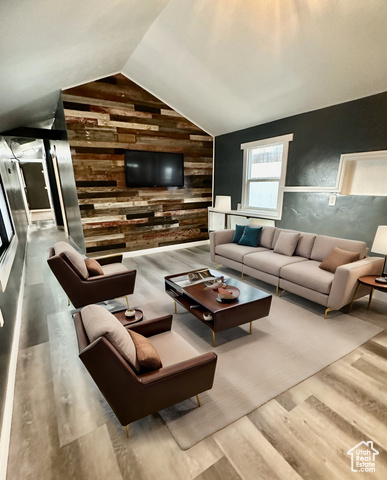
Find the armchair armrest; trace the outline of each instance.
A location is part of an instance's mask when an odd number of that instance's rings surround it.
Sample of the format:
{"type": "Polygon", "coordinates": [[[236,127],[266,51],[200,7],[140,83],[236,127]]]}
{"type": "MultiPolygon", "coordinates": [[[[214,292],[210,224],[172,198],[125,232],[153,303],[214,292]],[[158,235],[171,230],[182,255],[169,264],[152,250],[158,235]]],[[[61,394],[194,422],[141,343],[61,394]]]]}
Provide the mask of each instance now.
{"type": "Polygon", "coordinates": [[[123,255],[121,254],[117,254],[115,255],[100,257],[95,257],[93,258],[101,264],[99,265],[105,265],[113,263],[122,263],[123,255]]]}
{"type": "Polygon", "coordinates": [[[180,375],[184,377],[188,372],[197,369],[201,369],[207,365],[213,365],[214,372],[217,361],[217,355],[212,352],[208,352],[198,356],[170,366],[162,368],[158,370],[145,373],[138,377],[140,381],[143,385],[149,385],[175,378],[180,375]]]}
{"type": "Polygon", "coordinates": [[[149,337],[164,332],[171,330],[173,315],[164,315],[166,316],[159,317],[154,319],[146,320],[136,324],[131,325],[126,328],[138,333],[146,337],[149,337]]]}
{"type": "Polygon", "coordinates": [[[227,230],[222,230],[211,232],[210,233],[210,250],[211,260],[215,262],[215,248],[216,246],[221,244],[232,243],[233,237],[234,239],[235,229],[225,229],[227,230]]]}
{"type": "Polygon", "coordinates": [[[89,277],[84,281],[89,282],[95,282],[102,281],[109,278],[114,277],[121,277],[130,274],[129,276],[133,275],[133,273],[137,271],[135,270],[126,270],[128,271],[123,271],[119,272],[97,275],[98,276],[89,277]]]}
{"type": "MultiPolygon", "coordinates": [[[[338,267],[335,273],[328,301],[327,307],[337,310],[351,302],[357,286],[357,281],[361,276],[370,275],[379,275],[382,273],[384,266],[384,258],[378,257],[367,257],[355,262],[338,267]]],[[[369,289],[367,286],[363,288],[359,288],[356,298],[359,298],[369,293],[369,289]]]]}

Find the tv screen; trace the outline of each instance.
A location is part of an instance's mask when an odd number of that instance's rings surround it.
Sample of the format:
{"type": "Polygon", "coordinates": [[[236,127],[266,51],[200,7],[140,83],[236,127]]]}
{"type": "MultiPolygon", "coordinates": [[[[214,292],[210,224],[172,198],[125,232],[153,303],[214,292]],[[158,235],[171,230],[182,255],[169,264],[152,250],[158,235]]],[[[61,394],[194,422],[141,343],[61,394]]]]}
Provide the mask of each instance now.
{"type": "Polygon", "coordinates": [[[125,167],[126,183],[127,187],[150,187],[173,186],[184,186],[184,155],[179,153],[173,153],[126,150],[125,155],[125,167]]]}

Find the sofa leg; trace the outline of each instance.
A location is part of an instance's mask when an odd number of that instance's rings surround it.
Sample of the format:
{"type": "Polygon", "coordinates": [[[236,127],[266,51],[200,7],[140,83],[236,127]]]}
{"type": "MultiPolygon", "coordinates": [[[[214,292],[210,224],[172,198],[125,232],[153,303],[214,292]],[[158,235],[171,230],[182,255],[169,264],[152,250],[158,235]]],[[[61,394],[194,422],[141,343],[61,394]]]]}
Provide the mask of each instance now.
{"type": "Polygon", "coordinates": [[[282,291],[279,295],[280,298],[286,291],[287,290],[282,290],[282,291]]]}
{"type": "Polygon", "coordinates": [[[276,289],[276,296],[278,296],[279,292],[279,287],[277,284],[276,289]]]}
{"type": "Polygon", "coordinates": [[[128,440],[129,438],[129,425],[130,424],[126,425],[126,430],[128,440]]]}
{"type": "Polygon", "coordinates": [[[197,402],[199,407],[201,407],[200,400],[199,399],[199,395],[196,395],[197,402]]]}
{"type": "Polygon", "coordinates": [[[325,311],[324,319],[327,319],[327,314],[332,311],[335,311],[335,309],[327,308],[325,311]]]}
{"type": "Polygon", "coordinates": [[[216,268],[215,269],[215,270],[219,270],[217,269],[223,265],[219,264],[218,264],[216,268]]]}
{"type": "Polygon", "coordinates": [[[242,271],[241,273],[241,280],[243,280],[243,275],[244,275],[242,271]]]}

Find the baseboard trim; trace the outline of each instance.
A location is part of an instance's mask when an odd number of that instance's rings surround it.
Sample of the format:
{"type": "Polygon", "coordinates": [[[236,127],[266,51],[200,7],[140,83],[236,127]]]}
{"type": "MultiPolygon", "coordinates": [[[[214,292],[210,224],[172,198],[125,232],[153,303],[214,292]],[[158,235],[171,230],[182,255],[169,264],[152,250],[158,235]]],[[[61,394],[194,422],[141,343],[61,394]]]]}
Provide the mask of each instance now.
{"type": "Polygon", "coordinates": [[[167,251],[188,248],[195,247],[205,245],[207,245],[211,242],[208,240],[201,240],[203,241],[198,241],[178,244],[170,245],[159,247],[128,252],[124,252],[123,255],[124,258],[139,256],[147,254],[159,253],[167,251]]]}
{"type": "Polygon", "coordinates": [[[9,448],[10,442],[13,408],[14,395],[17,364],[21,326],[22,310],[24,295],[26,265],[27,241],[26,242],[26,246],[21,281],[21,285],[18,299],[14,332],[12,343],[10,362],[8,372],[7,387],[3,418],[1,430],[0,445],[0,480],[6,480],[7,472],[9,448]]]}

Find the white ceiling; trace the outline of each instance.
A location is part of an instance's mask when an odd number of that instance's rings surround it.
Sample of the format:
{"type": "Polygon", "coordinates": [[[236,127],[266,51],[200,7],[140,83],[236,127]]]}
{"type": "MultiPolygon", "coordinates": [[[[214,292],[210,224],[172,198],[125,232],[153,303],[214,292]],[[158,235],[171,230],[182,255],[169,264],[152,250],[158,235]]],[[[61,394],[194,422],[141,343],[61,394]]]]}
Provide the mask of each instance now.
{"type": "Polygon", "coordinates": [[[0,131],[44,120],[54,113],[59,90],[119,72],[123,73],[214,136],[296,114],[370,95],[387,90],[387,0],[247,0],[54,0],[0,0],[1,33],[0,37],[0,131]]]}

